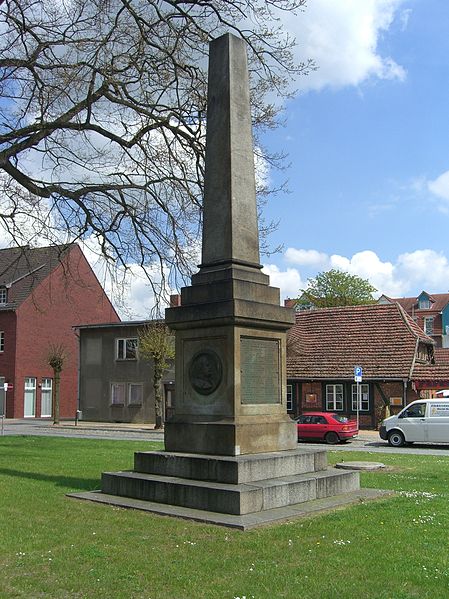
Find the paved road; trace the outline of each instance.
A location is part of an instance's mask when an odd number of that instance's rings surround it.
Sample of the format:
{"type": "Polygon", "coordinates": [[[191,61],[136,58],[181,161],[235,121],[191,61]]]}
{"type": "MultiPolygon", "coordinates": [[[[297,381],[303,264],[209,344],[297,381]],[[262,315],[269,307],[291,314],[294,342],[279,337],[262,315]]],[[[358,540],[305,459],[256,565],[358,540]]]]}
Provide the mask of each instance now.
{"type": "Polygon", "coordinates": [[[91,438],[115,440],[138,440],[163,441],[163,432],[154,430],[153,428],[147,425],[140,425],[117,423],[106,423],[80,422],[76,425],[73,421],[62,421],[60,425],[53,425],[50,420],[40,419],[5,419],[3,425],[3,435],[25,435],[56,436],[78,438],[91,438]]]}
{"type": "MultiPolygon", "coordinates": [[[[81,421],[76,426],[74,421],[63,421],[60,425],[54,426],[50,420],[40,419],[5,419],[3,425],[3,435],[34,435],[105,439],[112,440],[163,441],[163,432],[154,430],[151,426],[119,423],[98,423],[81,421]]],[[[431,445],[415,444],[401,448],[391,448],[387,442],[380,439],[377,431],[361,431],[358,438],[349,443],[329,446],[324,444],[329,450],[344,451],[360,451],[372,453],[402,453],[422,455],[436,455],[449,456],[449,445],[435,444],[431,445]]],[[[316,447],[321,445],[316,443],[312,445],[301,443],[300,445],[306,447],[316,447]]]]}

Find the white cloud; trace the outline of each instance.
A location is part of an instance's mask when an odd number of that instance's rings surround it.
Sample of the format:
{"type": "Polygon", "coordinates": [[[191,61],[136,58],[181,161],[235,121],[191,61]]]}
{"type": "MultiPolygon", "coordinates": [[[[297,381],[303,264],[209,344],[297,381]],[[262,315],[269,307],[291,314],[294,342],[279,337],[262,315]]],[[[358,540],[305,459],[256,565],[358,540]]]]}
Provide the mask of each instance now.
{"type": "Polygon", "coordinates": [[[435,195],[440,198],[444,200],[449,201],[449,171],[445,171],[435,179],[427,182],[428,189],[435,195]]]}
{"type": "Polygon", "coordinates": [[[366,250],[355,253],[351,258],[335,254],[330,256],[314,250],[295,250],[291,248],[282,256],[287,264],[292,262],[291,257],[297,251],[299,256],[316,254],[328,260],[324,268],[317,264],[303,261],[301,265],[307,270],[307,277],[296,268],[287,267],[285,271],[277,265],[268,265],[264,270],[270,277],[271,284],[281,288],[281,298],[292,297],[297,297],[299,290],[306,287],[305,278],[314,277],[320,272],[333,268],[356,275],[368,280],[378,291],[377,296],[385,294],[391,297],[416,296],[423,290],[433,293],[444,293],[449,291],[449,260],[445,255],[429,249],[417,250],[399,255],[394,261],[382,261],[374,251],[366,250]]]}
{"type": "Polygon", "coordinates": [[[337,88],[349,85],[356,86],[370,78],[405,80],[406,75],[404,68],[391,57],[380,55],[379,44],[382,35],[389,30],[396,17],[400,21],[402,29],[406,26],[411,10],[399,12],[400,7],[405,0],[314,0],[309,2],[304,12],[296,19],[284,17],[284,25],[297,39],[301,59],[313,58],[319,68],[301,81],[301,88],[318,90],[327,86],[337,88]]]}
{"type": "Polygon", "coordinates": [[[298,249],[292,248],[288,248],[285,253],[285,258],[287,262],[294,264],[312,266],[318,266],[316,267],[324,266],[328,263],[329,257],[324,253],[313,250],[298,249]]]}
{"type": "Polygon", "coordinates": [[[409,285],[423,289],[431,293],[442,292],[447,292],[449,289],[449,262],[446,256],[433,250],[425,249],[399,255],[397,263],[399,269],[409,281],[409,285]]]}
{"type": "Polygon", "coordinates": [[[267,265],[264,265],[263,272],[270,276],[270,286],[281,288],[281,304],[283,303],[283,299],[288,297],[293,298],[297,297],[299,293],[299,290],[305,287],[305,283],[301,280],[301,276],[297,270],[292,268],[288,268],[284,271],[281,271],[278,266],[271,264],[267,265]]]}

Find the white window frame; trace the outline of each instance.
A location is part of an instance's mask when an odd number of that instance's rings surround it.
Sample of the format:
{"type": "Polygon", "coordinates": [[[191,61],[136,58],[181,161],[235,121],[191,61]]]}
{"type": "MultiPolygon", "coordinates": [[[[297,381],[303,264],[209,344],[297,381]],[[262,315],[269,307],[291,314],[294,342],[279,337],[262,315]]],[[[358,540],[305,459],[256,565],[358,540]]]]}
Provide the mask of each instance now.
{"type": "Polygon", "coordinates": [[[4,305],[7,304],[8,295],[6,287],[0,287],[0,305],[4,305]]]}
{"type": "Polygon", "coordinates": [[[0,353],[3,353],[4,351],[4,346],[5,336],[4,331],[0,331],[0,353]]]}
{"type": "Polygon", "coordinates": [[[133,406],[141,406],[143,403],[143,383],[129,383],[128,388],[128,405],[133,406]],[[136,388],[140,389],[140,398],[138,401],[132,400],[132,388],[136,388]]]}
{"type": "Polygon", "coordinates": [[[428,317],[424,317],[424,321],[423,322],[424,326],[423,328],[426,335],[433,335],[434,333],[434,319],[433,315],[428,317]],[[427,329],[429,323],[430,327],[430,330],[427,329]]]}
{"type": "Polygon", "coordinates": [[[429,309],[431,308],[431,304],[430,299],[426,298],[424,299],[420,299],[418,303],[418,309],[429,309]]]}
{"type": "Polygon", "coordinates": [[[49,377],[44,377],[42,378],[41,389],[41,416],[46,417],[52,416],[51,412],[52,404],[53,379],[49,377]],[[48,393],[49,391],[50,399],[50,413],[48,414],[42,414],[42,407],[44,395],[48,393]]]}
{"type": "Polygon", "coordinates": [[[120,338],[116,339],[116,360],[137,360],[138,342],[137,336],[132,338],[120,338]]]}
{"type": "Polygon", "coordinates": [[[286,408],[289,412],[293,411],[293,385],[291,384],[287,384],[286,389],[286,408]]]}
{"type": "MultiPolygon", "coordinates": [[[[370,408],[370,401],[369,384],[365,383],[360,383],[360,411],[369,412],[370,408]]],[[[352,396],[352,411],[355,412],[357,411],[357,385],[353,383],[351,392],[352,396]]]]}
{"type": "Polygon", "coordinates": [[[24,384],[24,408],[26,403],[26,398],[27,392],[32,392],[32,396],[33,400],[32,402],[33,408],[33,414],[26,417],[35,417],[36,411],[36,397],[37,381],[36,377],[25,377],[24,384]]]}
{"type": "Polygon", "coordinates": [[[335,412],[344,410],[344,389],[343,384],[326,384],[326,410],[329,411],[335,411],[335,412]]]}
{"type": "Polygon", "coordinates": [[[110,402],[111,406],[124,406],[126,397],[126,382],[112,382],[111,385],[110,402]],[[120,394],[121,397],[117,397],[117,389],[121,389],[123,391],[120,394]]]}

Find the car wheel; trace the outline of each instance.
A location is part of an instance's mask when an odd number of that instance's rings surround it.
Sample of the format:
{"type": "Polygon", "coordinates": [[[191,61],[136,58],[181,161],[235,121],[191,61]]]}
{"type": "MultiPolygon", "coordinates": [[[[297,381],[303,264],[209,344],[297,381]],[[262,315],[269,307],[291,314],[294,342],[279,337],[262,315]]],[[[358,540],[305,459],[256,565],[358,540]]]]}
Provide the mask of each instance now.
{"type": "Polygon", "coordinates": [[[399,431],[394,431],[389,434],[388,438],[388,442],[391,446],[396,447],[400,447],[404,445],[405,443],[405,439],[403,434],[399,431]]]}
{"type": "Polygon", "coordinates": [[[340,440],[338,434],[335,432],[330,432],[326,434],[325,439],[326,443],[331,444],[337,444],[339,441],[340,440]]]}

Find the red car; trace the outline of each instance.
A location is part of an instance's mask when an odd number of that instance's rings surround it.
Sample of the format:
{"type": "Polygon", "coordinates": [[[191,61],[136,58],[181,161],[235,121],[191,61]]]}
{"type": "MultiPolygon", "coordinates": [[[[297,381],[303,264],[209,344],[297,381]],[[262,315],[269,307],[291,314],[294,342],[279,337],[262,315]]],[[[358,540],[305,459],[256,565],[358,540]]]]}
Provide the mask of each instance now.
{"type": "Polygon", "coordinates": [[[298,440],[323,440],[329,444],[335,444],[339,442],[348,440],[358,435],[358,430],[356,421],[351,420],[337,413],[327,412],[309,412],[302,415],[296,420],[297,428],[298,440]]]}

